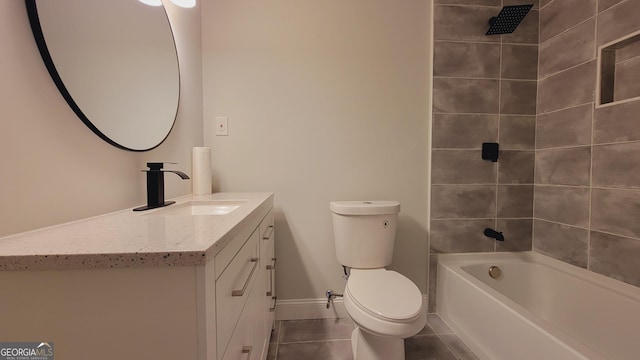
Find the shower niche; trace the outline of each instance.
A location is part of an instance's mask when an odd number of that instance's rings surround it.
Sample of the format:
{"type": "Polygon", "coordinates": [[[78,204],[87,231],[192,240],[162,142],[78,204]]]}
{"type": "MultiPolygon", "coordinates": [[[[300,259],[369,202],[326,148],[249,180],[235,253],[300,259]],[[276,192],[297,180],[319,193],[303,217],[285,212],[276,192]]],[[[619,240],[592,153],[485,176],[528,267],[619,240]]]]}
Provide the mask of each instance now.
{"type": "Polygon", "coordinates": [[[606,106],[640,99],[640,31],[639,31],[622,38],[606,44],[600,47],[598,53],[599,76],[598,77],[598,99],[597,106],[606,106]]]}

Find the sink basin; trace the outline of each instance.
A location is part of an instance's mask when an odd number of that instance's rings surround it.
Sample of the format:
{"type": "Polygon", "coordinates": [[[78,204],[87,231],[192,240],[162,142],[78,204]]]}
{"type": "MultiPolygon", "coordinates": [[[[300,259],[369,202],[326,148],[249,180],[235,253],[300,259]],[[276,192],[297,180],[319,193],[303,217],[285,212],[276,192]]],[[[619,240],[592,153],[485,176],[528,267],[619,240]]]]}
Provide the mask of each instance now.
{"type": "Polygon", "coordinates": [[[156,212],[152,213],[153,215],[168,216],[185,216],[189,215],[198,216],[227,215],[240,207],[247,201],[243,200],[210,200],[208,201],[191,201],[184,203],[175,205],[171,205],[166,208],[156,212]]]}

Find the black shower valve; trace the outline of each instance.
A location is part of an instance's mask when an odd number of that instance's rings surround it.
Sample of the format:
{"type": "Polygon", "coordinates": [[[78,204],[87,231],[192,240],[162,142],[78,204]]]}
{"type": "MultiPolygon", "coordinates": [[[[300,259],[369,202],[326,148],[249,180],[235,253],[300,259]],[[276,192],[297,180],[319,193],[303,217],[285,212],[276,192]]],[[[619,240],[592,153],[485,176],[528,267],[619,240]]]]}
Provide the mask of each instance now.
{"type": "Polygon", "coordinates": [[[492,162],[497,162],[498,158],[499,150],[499,144],[497,143],[483,143],[482,146],[482,159],[484,160],[488,160],[492,162]]]}

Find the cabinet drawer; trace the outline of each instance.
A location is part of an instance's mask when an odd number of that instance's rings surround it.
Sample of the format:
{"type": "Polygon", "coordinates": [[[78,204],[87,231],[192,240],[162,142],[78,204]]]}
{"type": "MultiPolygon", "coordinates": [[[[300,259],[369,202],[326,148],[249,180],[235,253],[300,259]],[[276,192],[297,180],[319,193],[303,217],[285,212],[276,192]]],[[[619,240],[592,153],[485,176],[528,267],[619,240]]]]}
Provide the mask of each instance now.
{"type": "Polygon", "coordinates": [[[217,348],[218,360],[222,357],[230,339],[244,305],[248,298],[253,283],[257,276],[260,264],[258,256],[259,244],[259,232],[256,230],[236,255],[229,265],[216,281],[216,318],[217,340],[217,348]]]}

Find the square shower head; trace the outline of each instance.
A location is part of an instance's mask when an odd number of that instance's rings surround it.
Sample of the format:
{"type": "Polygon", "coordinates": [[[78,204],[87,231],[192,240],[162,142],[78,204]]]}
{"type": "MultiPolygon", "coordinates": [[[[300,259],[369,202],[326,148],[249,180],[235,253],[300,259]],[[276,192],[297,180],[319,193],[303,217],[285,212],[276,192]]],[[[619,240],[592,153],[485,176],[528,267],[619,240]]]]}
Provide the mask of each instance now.
{"type": "Polygon", "coordinates": [[[492,17],[489,21],[490,27],[485,35],[509,34],[513,32],[524,18],[533,6],[532,4],[524,5],[504,6],[496,17],[492,17]]]}

